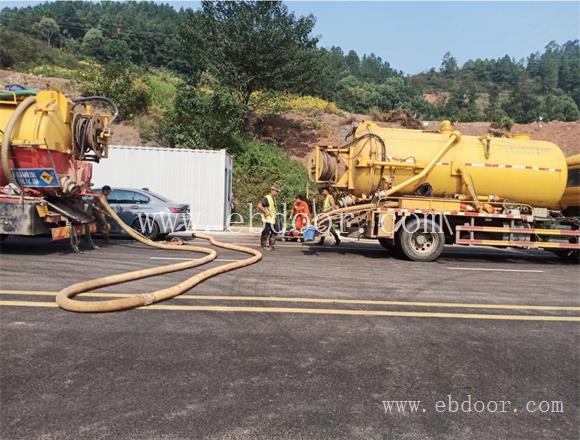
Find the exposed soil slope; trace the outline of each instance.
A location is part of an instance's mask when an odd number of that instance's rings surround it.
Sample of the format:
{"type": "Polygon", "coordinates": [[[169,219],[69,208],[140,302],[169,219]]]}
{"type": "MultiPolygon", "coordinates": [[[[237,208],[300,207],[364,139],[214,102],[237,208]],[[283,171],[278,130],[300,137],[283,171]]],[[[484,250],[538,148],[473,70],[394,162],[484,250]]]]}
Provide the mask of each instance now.
{"type": "MultiPolygon", "coordinates": [[[[254,134],[259,138],[276,144],[283,148],[291,155],[301,162],[306,163],[309,153],[315,145],[341,145],[352,128],[352,123],[370,119],[369,115],[349,114],[342,116],[327,114],[307,116],[291,113],[280,115],[273,115],[260,119],[253,118],[254,134]]],[[[566,156],[574,154],[580,154],[580,121],[572,122],[555,121],[547,123],[516,124],[512,129],[513,133],[527,133],[534,139],[550,141],[560,146],[566,156]]],[[[458,123],[454,126],[465,135],[482,135],[488,132],[490,123],[477,122],[479,123],[458,123]]],[[[378,122],[379,126],[400,127],[400,124],[378,122]]],[[[430,122],[428,128],[437,129],[440,122],[430,122]]]]}

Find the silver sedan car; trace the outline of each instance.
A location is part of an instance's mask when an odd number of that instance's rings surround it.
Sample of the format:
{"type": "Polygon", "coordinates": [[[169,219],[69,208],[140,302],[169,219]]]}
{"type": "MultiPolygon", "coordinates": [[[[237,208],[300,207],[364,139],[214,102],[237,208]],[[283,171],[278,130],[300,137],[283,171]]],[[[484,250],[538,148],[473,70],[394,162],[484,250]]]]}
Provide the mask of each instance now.
{"type": "MultiPolygon", "coordinates": [[[[113,188],[108,197],[109,204],[123,221],[152,240],[161,239],[169,233],[186,230],[190,223],[189,219],[190,209],[189,205],[175,202],[146,188],[141,189],[125,188],[113,188]]],[[[125,234],[118,224],[109,218],[112,234],[125,234]]],[[[95,190],[101,193],[101,188],[95,190]]]]}

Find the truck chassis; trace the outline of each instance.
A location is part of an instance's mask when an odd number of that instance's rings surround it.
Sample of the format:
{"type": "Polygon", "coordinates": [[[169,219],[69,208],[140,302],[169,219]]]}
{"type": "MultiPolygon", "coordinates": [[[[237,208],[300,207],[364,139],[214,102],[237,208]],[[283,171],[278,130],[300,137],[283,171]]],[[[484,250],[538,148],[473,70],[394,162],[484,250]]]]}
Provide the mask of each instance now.
{"type": "Polygon", "coordinates": [[[563,257],[577,259],[580,248],[580,238],[579,221],[577,217],[564,217],[557,212],[542,208],[535,208],[525,205],[507,205],[499,203],[487,203],[493,213],[476,211],[469,202],[439,198],[400,197],[381,200],[378,208],[348,215],[341,219],[341,227],[349,233],[371,239],[377,239],[386,248],[416,261],[433,261],[442,253],[445,244],[452,244],[470,246],[509,247],[529,249],[547,249],[563,257]]]}

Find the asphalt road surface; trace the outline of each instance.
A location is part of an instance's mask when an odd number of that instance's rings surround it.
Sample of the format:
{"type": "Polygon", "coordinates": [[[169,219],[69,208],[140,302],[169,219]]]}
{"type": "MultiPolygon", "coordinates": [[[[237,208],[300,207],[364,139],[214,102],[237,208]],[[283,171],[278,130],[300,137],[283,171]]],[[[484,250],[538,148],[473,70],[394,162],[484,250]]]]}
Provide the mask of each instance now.
{"type": "MultiPolygon", "coordinates": [[[[1,439],[143,439],[577,439],[579,434],[579,266],[566,263],[547,252],[524,252],[452,247],[435,263],[414,263],[393,258],[377,244],[352,242],[321,247],[287,243],[268,253],[259,264],[211,279],[181,297],[147,308],[107,314],[75,314],[55,308],[54,293],[77,281],[179,261],[188,254],[146,248],[128,240],[117,239],[100,249],[73,255],[65,243],[54,245],[43,239],[8,239],[2,246],[0,300],[1,357],[0,434],[1,439]]],[[[100,289],[99,293],[137,293],[174,285],[202,268],[100,289]]],[[[243,258],[239,253],[221,250],[215,265],[243,258]]],[[[224,240],[256,244],[259,238],[227,236],[224,240]]]]}

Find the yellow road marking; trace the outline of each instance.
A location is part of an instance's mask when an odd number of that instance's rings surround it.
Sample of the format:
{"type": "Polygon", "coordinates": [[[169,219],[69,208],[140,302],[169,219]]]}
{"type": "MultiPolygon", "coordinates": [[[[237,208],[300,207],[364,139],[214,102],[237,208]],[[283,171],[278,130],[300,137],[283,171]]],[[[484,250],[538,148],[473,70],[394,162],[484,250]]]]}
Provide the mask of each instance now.
{"type": "MultiPolygon", "coordinates": [[[[222,312],[265,313],[283,313],[329,315],[371,316],[386,317],[442,318],[463,319],[502,320],[537,321],[580,322],[580,317],[548,316],[520,315],[476,314],[450,313],[418,312],[383,311],[351,310],[346,309],[290,308],[266,307],[251,307],[207,306],[154,305],[137,308],[141,310],[193,311],[222,312]]],[[[0,306],[42,307],[51,308],[58,307],[56,303],[48,302],[4,301],[0,301],[0,306]]]]}
{"type": "MultiPolygon", "coordinates": [[[[459,303],[437,302],[423,302],[380,300],[337,299],[333,298],[295,297],[259,296],[239,296],[217,295],[190,295],[184,294],[175,298],[177,299],[222,301],[246,301],[279,302],[312,303],[320,303],[362,305],[386,305],[431,307],[454,308],[493,309],[526,310],[580,311],[580,307],[568,306],[524,305],[498,304],[479,304],[459,303]]],[[[36,296],[55,296],[58,292],[50,291],[38,291],[0,290],[0,294],[36,296]]],[[[96,293],[84,293],[77,296],[82,297],[111,298],[128,297],[136,294],[134,293],[96,293]]]]}

